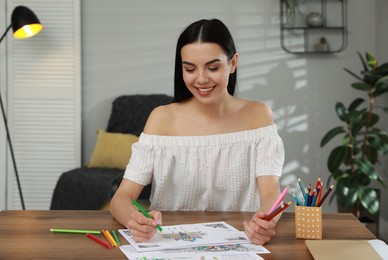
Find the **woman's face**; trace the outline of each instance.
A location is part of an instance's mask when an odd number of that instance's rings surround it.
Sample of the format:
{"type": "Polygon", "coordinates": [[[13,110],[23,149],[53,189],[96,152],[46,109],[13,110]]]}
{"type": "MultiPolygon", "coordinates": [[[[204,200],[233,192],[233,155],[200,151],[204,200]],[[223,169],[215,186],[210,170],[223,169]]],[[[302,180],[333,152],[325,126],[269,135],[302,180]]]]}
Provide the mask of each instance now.
{"type": "Polygon", "coordinates": [[[227,87],[229,76],[229,74],[234,72],[236,68],[238,55],[237,52],[229,62],[227,56],[219,45],[214,43],[206,43],[196,42],[194,43],[185,45],[181,50],[183,79],[187,87],[194,97],[195,97],[202,102],[207,103],[211,103],[215,101],[223,95],[229,95],[227,91],[227,87]]]}

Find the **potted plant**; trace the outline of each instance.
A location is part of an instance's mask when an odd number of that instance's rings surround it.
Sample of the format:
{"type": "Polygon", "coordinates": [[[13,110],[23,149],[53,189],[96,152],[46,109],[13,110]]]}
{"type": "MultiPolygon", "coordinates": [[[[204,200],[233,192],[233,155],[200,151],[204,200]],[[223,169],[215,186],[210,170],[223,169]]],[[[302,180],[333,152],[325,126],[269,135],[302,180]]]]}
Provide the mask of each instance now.
{"type": "Polygon", "coordinates": [[[320,36],[319,43],[315,44],[314,49],[316,50],[314,51],[321,52],[325,52],[329,51],[329,47],[326,37],[322,36],[321,38],[320,36]]]}
{"type": "Polygon", "coordinates": [[[378,107],[375,102],[375,99],[382,96],[388,92],[388,63],[379,65],[377,60],[370,54],[366,51],[365,58],[358,52],[363,68],[360,76],[345,68],[347,72],[359,81],[351,84],[351,87],[362,92],[364,97],[358,97],[347,107],[341,102],[337,102],[335,106],[336,113],[342,124],[332,129],[325,134],[321,141],[321,148],[334,139],[333,138],[340,135],[342,139],[341,143],[332,150],[328,158],[327,164],[330,174],[329,180],[334,179],[336,183],[332,199],[336,196],[338,206],[349,209],[359,218],[360,211],[365,210],[374,216],[379,210],[380,204],[376,190],[372,187],[374,182],[378,182],[385,188],[385,182],[378,172],[379,166],[381,166],[379,158],[387,155],[388,151],[388,134],[382,129],[378,128],[377,124],[379,120],[379,113],[382,112],[388,113],[388,108],[378,107]]]}

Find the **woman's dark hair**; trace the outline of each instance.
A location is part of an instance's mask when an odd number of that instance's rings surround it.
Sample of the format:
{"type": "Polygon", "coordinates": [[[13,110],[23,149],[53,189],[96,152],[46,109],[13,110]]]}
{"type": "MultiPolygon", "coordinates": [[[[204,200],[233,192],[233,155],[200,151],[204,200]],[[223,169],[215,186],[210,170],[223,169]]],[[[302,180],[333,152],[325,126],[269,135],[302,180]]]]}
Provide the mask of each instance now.
{"type": "MultiPolygon", "coordinates": [[[[200,41],[208,43],[216,43],[222,48],[229,60],[231,60],[236,52],[236,50],[233,39],[230,32],[224,23],[217,19],[208,20],[202,19],[191,24],[183,31],[177,41],[175,63],[174,88],[174,102],[179,102],[187,99],[193,96],[186,86],[183,79],[182,63],[181,50],[185,45],[200,41]]],[[[227,88],[229,95],[234,95],[237,79],[237,68],[235,72],[230,74],[227,88]]]]}

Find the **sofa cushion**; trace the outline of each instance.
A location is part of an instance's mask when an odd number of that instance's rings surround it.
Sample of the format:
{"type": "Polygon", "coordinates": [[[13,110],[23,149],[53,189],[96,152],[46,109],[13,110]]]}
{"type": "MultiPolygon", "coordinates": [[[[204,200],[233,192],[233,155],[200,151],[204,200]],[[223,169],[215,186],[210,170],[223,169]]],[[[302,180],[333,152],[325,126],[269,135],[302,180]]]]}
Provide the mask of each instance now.
{"type": "Polygon", "coordinates": [[[162,105],[168,104],[172,102],[173,98],[170,96],[162,94],[150,94],[148,95],[127,95],[121,96],[117,98],[113,101],[111,114],[108,123],[107,132],[130,133],[139,136],[143,130],[149,115],[155,107],[162,105]]]}
{"type": "Polygon", "coordinates": [[[131,156],[132,148],[132,144],[138,141],[139,137],[131,134],[115,133],[110,133],[100,129],[97,132],[97,137],[95,147],[88,165],[88,167],[100,167],[120,169],[124,170],[126,167],[131,156]]]}
{"type": "Polygon", "coordinates": [[[50,208],[52,210],[100,210],[105,203],[112,198],[112,183],[118,178],[122,178],[123,174],[122,170],[115,169],[82,167],[65,172],[61,175],[54,190],[50,208]]]}

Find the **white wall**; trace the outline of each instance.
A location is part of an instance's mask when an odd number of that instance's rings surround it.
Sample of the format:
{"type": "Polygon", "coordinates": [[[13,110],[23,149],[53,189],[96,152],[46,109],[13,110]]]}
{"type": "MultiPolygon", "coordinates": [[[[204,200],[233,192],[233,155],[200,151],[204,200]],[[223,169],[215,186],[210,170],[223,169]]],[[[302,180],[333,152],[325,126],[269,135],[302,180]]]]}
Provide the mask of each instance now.
{"type": "MultiPolygon", "coordinates": [[[[169,0],[152,2],[129,0],[104,1],[100,0],[84,0],[82,2],[83,32],[83,163],[88,161],[95,143],[96,129],[106,128],[112,100],[121,94],[160,93],[173,94],[173,65],[176,40],[183,28],[193,21],[202,18],[219,18],[227,24],[234,36],[240,56],[239,63],[239,96],[264,101],[272,107],[280,134],[284,141],[286,152],[286,160],[281,185],[294,184],[293,189],[297,191],[296,179],[298,175],[306,182],[314,182],[319,175],[326,181],[329,175],[326,166],[327,157],[333,146],[321,149],[319,145],[321,139],[328,130],[339,124],[334,111],[334,103],[339,100],[348,104],[358,93],[350,88],[353,79],[342,69],[345,67],[358,72],[361,68],[356,51],[376,53],[379,48],[379,54],[387,56],[387,50],[377,44],[377,33],[375,29],[375,14],[379,7],[375,4],[386,5],[385,0],[375,0],[371,1],[357,0],[348,1],[348,21],[349,43],[346,50],[338,54],[322,55],[295,55],[284,52],[280,46],[279,15],[279,2],[275,0],[253,0],[237,1],[233,0],[195,1],[169,0]]],[[[325,212],[336,211],[336,204],[325,205],[325,212]]],[[[388,215],[385,208],[383,209],[385,222],[388,215]]],[[[380,33],[384,31],[380,26],[380,33]]]]}

